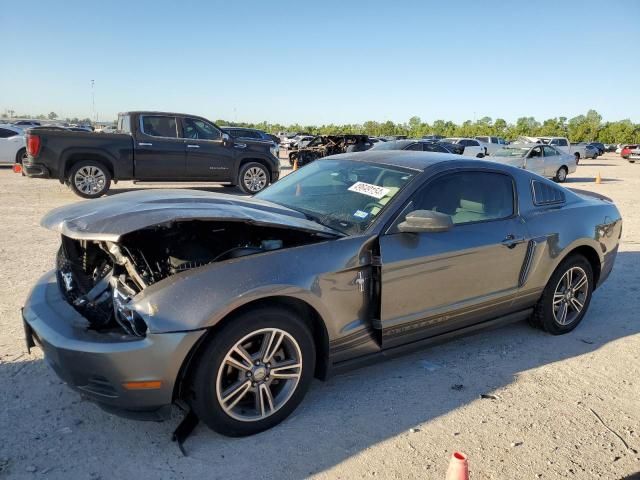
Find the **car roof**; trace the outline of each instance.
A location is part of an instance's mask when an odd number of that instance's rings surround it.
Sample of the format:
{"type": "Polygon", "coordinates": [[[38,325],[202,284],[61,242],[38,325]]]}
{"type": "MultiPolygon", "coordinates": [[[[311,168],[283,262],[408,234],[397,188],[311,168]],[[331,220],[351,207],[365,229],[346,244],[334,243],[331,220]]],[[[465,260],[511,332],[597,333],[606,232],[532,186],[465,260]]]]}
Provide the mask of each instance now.
{"type": "Polygon", "coordinates": [[[424,171],[425,169],[441,162],[464,159],[468,159],[455,154],[432,152],[425,152],[401,150],[376,150],[374,151],[356,152],[334,155],[323,158],[330,160],[334,159],[358,161],[376,164],[400,167],[420,171],[424,171]]]}

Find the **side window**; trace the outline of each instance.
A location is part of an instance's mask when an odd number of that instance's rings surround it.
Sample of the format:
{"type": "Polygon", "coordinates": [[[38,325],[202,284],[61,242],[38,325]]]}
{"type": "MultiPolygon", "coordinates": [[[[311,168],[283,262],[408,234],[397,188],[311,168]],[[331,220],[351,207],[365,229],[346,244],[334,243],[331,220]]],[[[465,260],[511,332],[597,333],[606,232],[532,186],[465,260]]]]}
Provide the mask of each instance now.
{"type": "Polygon", "coordinates": [[[416,142],[411,144],[407,147],[406,146],[405,150],[419,151],[422,151],[423,149],[421,144],[416,142]]]}
{"type": "Polygon", "coordinates": [[[541,147],[534,147],[531,151],[528,156],[528,158],[533,158],[542,157],[542,151],[541,147]]]}
{"type": "Polygon", "coordinates": [[[559,145],[560,140],[558,139],[553,139],[548,143],[551,145],[559,145]]]}
{"type": "Polygon", "coordinates": [[[432,210],[450,215],[454,224],[493,220],[510,217],[514,212],[514,205],[513,182],[510,176],[498,173],[482,172],[461,172],[446,175],[430,183],[420,191],[414,197],[412,210],[432,210]]]}
{"type": "Polygon", "coordinates": [[[144,133],[151,136],[161,137],[178,138],[176,117],[159,116],[142,116],[142,129],[144,133]]]}
{"type": "Polygon", "coordinates": [[[551,185],[537,180],[532,180],[532,187],[533,203],[538,206],[541,206],[554,204],[565,203],[565,198],[564,193],[559,189],[551,185]]]}
{"type": "Polygon", "coordinates": [[[477,140],[487,143],[489,143],[489,137],[484,137],[480,136],[482,137],[477,137],[477,140]]]}
{"type": "Polygon", "coordinates": [[[183,138],[206,140],[219,140],[222,134],[220,130],[219,130],[209,123],[199,119],[187,118],[183,118],[183,138]]]}
{"type": "Polygon", "coordinates": [[[457,143],[465,147],[470,145],[470,141],[468,140],[461,140],[457,143]]]}
{"type": "Polygon", "coordinates": [[[552,147],[548,146],[544,145],[546,146],[543,146],[544,156],[546,157],[557,156],[558,154],[558,152],[552,147]]]}
{"type": "Polygon", "coordinates": [[[558,139],[557,144],[559,146],[568,146],[568,143],[566,139],[558,139]]]}
{"type": "Polygon", "coordinates": [[[9,138],[18,135],[17,133],[13,131],[8,129],[0,128],[0,138],[9,138]]]}
{"type": "Polygon", "coordinates": [[[497,137],[491,137],[491,143],[496,144],[500,143],[499,142],[497,137]]]}

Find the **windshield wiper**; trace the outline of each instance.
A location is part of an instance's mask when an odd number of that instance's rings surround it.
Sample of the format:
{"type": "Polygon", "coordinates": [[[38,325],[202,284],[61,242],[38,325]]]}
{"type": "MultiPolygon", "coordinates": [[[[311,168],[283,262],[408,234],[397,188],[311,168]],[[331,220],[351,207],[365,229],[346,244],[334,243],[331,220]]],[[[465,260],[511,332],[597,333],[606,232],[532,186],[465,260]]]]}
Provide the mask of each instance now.
{"type": "Polygon", "coordinates": [[[305,216],[307,220],[310,220],[336,232],[341,236],[347,235],[346,234],[346,233],[328,225],[324,222],[322,220],[327,217],[323,215],[324,216],[318,216],[301,210],[297,210],[305,216]]]}

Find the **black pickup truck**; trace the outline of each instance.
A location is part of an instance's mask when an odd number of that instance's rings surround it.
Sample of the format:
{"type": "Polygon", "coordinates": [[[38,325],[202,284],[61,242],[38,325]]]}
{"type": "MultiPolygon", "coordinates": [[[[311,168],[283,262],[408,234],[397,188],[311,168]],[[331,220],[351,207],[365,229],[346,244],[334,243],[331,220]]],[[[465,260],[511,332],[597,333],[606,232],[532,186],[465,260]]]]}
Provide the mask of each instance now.
{"type": "Polygon", "coordinates": [[[23,160],[22,171],[29,177],[57,179],[66,184],[78,195],[85,198],[97,198],[109,190],[111,182],[121,180],[176,182],[203,181],[237,185],[246,193],[256,193],[278,179],[280,171],[278,158],[274,155],[277,151],[273,142],[261,140],[234,139],[210,121],[197,116],[173,113],[136,111],[118,114],[118,133],[108,134],[40,128],[27,131],[27,157],[23,160]]]}

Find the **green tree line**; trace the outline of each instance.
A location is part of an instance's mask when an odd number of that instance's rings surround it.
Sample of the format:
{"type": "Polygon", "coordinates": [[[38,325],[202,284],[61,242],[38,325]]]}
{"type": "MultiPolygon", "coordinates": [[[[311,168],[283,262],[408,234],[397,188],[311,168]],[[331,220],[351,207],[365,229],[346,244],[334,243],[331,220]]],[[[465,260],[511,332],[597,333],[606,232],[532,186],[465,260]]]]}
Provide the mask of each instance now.
{"type": "Polygon", "coordinates": [[[522,135],[531,136],[567,136],[572,142],[595,141],[606,143],[640,143],[640,124],[635,124],[628,119],[611,122],[603,122],[601,115],[594,110],[590,110],[584,115],[579,115],[570,119],[563,117],[550,118],[541,122],[532,117],[522,117],[517,119],[515,123],[509,123],[501,118],[484,117],[474,121],[468,120],[460,124],[444,120],[436,120],[431,123],[423,122],[419,116],[412,117],[405,123],[367,121],[361,124],[330,124],[321,126],[296,124],[287,125],[264,122],[257,123],[233,122],[226,120],[217,120],[218,125],[229,125],[260,129],[272,133],[283,132],[302,132],[321,135],[342,134],[365,134],[373,136],[404,135],[414,138],[419,138],[425,135],[442,135],[448,137],[471,137],[481,135],[498,136],[512,140],[522,135]]]}

